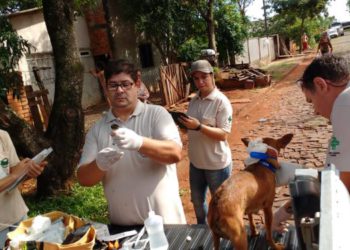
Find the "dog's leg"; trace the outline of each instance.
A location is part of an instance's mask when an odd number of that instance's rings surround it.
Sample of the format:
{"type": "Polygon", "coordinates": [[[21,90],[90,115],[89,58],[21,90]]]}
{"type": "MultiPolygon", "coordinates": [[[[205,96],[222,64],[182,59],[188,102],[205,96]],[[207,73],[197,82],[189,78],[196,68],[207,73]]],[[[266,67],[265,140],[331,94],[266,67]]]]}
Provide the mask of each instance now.
{"type": "Polygon", "coordinates": [[[219,250],[220,246],[220,236],[212,232],[214,246],[214,250],[219,250]]]}
{"type": "Polygon", "coordinates": [[[247,234],[245,228],[245,226],[243,218],[243,214],[237,214],[237,217],[226,220],[226,223],[229,225],[227,234],[229,235],[229,238],[235,250],[247,250],[248,248],[247,234]]]}
{"type": "Polygon", "coordinates": [[[276,244],[273,239],[272,236],[272,221],[273,217],[272,212],[272,206],[271,206],[264,208],[264,212],[266,232],[266,239],[269,244],[272,248],[273,249],[279,250],[283,250],[284,248],[284,246],[280,244],[276,244]]]}
{"type": "Polygon", "coordinates": [[[254,224],[253,218],[253,214],[251,213],[249,214],[248,215],[248,216],[250,227],[251,236],[254,237],[258,235],[259,234],[257,230],[256,229],[255,222],[254,224]]]}

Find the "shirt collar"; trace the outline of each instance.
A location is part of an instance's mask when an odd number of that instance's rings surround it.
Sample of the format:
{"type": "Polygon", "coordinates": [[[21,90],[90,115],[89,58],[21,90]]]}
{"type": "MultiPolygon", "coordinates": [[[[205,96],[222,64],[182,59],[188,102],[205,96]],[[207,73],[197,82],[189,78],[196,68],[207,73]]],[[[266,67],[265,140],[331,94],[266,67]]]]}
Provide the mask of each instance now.
{"type": "Polygon", "coordinates": [[[200,97],[200,93],[198,90],[195,97],[198,99],[202,99],[203,100],[207,99],[209,100],[213,100],[218,96],[219,92],[219,91],[215,86],[211,93],[207,96],[203,98],[200,97]]]}
{"type": "MultiPolygon", "coordinates": [[[[138,100],[135,108],[133,113],[130,115],[129,120],[132,117],[140,115],[145,109],[145,105],[147,105],[139,100],[138,100]]],[[[106,116],[106,122],[109,123],[113,122],[114,121],[119,120],[118,117],[115,117],[110,108],[106,116]]]]}

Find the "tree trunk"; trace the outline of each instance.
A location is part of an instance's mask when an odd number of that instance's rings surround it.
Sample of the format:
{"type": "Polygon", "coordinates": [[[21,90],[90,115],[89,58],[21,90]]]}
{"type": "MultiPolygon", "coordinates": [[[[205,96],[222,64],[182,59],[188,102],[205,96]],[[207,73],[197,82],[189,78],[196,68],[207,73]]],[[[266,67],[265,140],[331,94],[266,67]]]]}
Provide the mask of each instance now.
{"type": "Polygon", "coordinates": [[[84,132],[84,118],[81,103],[83,79],[83,67],[79,58],[79,52],[76,45],[73,26],[74,22],[73,4],[73,0],[44,0],[43,5],[44,17],[51,42],[53,50],[55,69],[55,95],[46,136],[52,140],[52,145],[54,152],[51,158],[51,165],[39,176],[37,184],[37,194],[40,196],[53,194],[59,191],[68,191],[70,186],[69,180],[73,175],[80,156],[80,150],[83,144],[84,132]]]}
{"type": "Polygon", "coordinates": [[[213,10],[214,12],[214,0],[210,0],[208,1],[207,14],[207,27],[208,39],[209,45],[208,43],[209,48],[215,50],[213,51],[217,52],[215,34],[215,28],[214,15],[213,10]]]}
{"type": "Polygon", "coordinates": [[[8,132],[13,142],[16,149],[18,155],[31,158],[38,153],[44,148],[50,147],[50,143],[48,139],[44,138],[43,134],[39,133],[24,120],[19,117],[0,99],[0,128],[8,132]]]}

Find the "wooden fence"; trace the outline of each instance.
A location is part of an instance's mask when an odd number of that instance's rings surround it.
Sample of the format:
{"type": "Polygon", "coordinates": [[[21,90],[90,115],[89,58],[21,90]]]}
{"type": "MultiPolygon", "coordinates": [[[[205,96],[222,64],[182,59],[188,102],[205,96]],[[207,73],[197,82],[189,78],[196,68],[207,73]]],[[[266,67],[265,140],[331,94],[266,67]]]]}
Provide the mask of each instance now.
{"type": "Polygon", "coordinates": [[[7,97],[9,105],[19,116],[28,122],[39,131],[45,131],[48,125],[48,121],[51,109],[51,106],[48,100],[48,90],[45,89],[41,90],[34,91],[31,85],[23,86],[23,85],[19,87],[19,96],[15,96],[12,90],[8,91],[7,97]]]}
{"type": "Polygon", "coordinates": [[[163,106],[168,107],[181,101],[187,98],[189,94],[190,88],[190,84],[186,73],[184,64],[174,64],[166,66],[161,66],[160,69],[160,82],[159,82],[163,106]]]}

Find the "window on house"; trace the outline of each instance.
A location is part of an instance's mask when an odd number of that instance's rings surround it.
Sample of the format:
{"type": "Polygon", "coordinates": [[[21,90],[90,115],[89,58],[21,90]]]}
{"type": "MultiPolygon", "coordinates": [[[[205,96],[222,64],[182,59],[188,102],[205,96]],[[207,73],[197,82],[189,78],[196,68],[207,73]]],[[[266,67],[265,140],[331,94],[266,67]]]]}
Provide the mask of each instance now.
{"type": "Polygon", "coordinates": [[[142,67],[142,68],[153,67],[154,65],[152,49],[152,45],[150,43],[146,43],[144,44],[140,44],[139,47],[139,51],[140,59],[142,67]]]}

